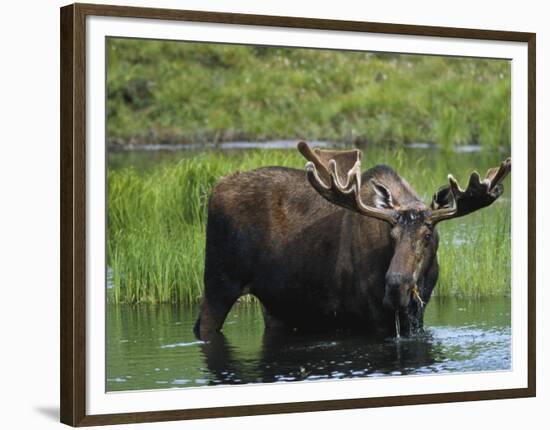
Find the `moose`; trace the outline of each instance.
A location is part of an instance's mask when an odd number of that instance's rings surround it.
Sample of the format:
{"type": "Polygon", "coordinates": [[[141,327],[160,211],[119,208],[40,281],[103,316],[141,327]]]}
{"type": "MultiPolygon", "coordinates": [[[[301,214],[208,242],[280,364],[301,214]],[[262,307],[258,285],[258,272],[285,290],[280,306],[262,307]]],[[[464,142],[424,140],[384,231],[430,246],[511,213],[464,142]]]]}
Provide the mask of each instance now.
{"type": "Polygon", "coordinates": [[[436,191],[429,206],[425,205],[407,181],[387,165],[378,165],[361,173],[362,151],[313,149],[302,141],[296,146],[307,161],[305,170],[277,167],[266,167],[246,172],[237,172],[221,179],[215,186],[209,199],[206,238],[204,294],[194,333],[198,338],[205,339],[220,331],[231,307],[239,297],[250,293],[261,301],[265,328],[295,331],[358,330],[370,335],[389,336],[409,335],[422,331],[424,313],[438,279],[439,268],[437,258],[439,239],[436,227],[439,222],[463,216],[492,204],[503,192],[503,181],[511,170],[511,159],[506,159],[497,167],[489,169],[483,181],[477,172],[471,173],[466,189],[462,189],[452,175],[448,175],[448,184],[436,191]]]}

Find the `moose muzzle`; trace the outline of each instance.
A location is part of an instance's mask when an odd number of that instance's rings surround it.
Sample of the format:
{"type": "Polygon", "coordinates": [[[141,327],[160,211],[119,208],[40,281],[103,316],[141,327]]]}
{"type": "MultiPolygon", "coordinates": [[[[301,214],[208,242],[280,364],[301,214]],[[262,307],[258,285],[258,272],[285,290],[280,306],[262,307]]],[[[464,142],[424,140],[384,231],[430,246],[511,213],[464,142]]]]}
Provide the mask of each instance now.
{"type": "Polygon", "coordinates": [[[386,276],[386,282],[383,303],[386,308],[393,310],[399,310],[408,307],[411,295],[411,290],[414,285],[414,281],[411,275],[400,273],[388,273],[386,276]]]}

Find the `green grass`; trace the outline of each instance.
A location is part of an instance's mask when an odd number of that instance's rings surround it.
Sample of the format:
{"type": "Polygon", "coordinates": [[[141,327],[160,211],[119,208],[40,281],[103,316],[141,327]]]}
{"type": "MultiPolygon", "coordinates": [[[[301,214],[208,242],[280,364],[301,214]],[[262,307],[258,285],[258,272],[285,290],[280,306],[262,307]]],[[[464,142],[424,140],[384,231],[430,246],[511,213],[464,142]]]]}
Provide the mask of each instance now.
{"type": "Polygon", "coordinates": [[[108,120],[109,142],[115,144],[214,142],[237,140],[258,141],[278,139],[298,139],[379,144],[398,144],[410,142],[434,142],[444,148],[475,143],[487,148],[508,147],[510,140],[511,65],[509,61],[359,52],[211,44],[167,41],[150,41],[108,38],[108,120]]]}
{"type": "MultiPolygon", "coordinates": [[[[182,158],[177,157],[139,170],[131,167],[109,168],[108,177],[108,259],[113,287],[108,300],[118,303],[196,302],[200,298],[203,286],[203,273],[207,200],[214,183],[223,175],[239,170],[247,170],[263,166],[276,165],[303,168],[304,160],[295,150],[265,150],[247,151],[207,151],[182,158]]],[[[508,188],[505,195],[491,207],[462,218],[441,223],[438,228],[441,238],[439,257],[442,272],[435,294],[441,297],[463,297],[476,298],[510,294],[510,202],[508,188]]],[[[445,183],[448,172],[453,172],[463,183],[474,166],[483,174],[488,167],[498,165],[501,156],[490,153],[462,154],[448,154],[438,151],[410,151],[376,148],[365,151],[364,164],[369,166],[378,163],[389,164],[408,180],[428,203],[433,191],[445,183]]]]}
{"type": "Polygon", "coordinates": [[[471,215],[469,219],[461,221],[462,225],[452,226],[460,220],[448,221],[449,225],[440,227],[443,239],[438,255],[440,266],[440,278],[435,292],[436,296],[445,297],[476,298],[483,298],[495,295],[508,296],[510,291],[511,257],[510,217],[509,203],[496,202],[496,207],[471,215]]]}

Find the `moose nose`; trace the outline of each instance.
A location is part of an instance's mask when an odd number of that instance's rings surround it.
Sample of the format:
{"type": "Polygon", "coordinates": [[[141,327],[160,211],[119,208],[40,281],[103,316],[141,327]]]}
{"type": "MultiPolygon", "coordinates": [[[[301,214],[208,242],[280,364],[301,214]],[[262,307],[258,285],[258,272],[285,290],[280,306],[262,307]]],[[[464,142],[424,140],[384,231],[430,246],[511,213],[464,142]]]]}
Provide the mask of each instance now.
{"type": "Polygon", "coordinates": [[[386,284],[385,293],[383,301],[384,306],[393,310],[408,306],[408,287],[412,285],[412,276],[400,273],[391,273],[386,276],[386,284]]]}
{"type": "Polygon", "coordinates": [[[390,273],[386,275],[386,284],[388,288],[394,289],[398,289],[402,286],[409,285],[412,283],[412,276],[406,274],[400,273],[390,273]]]}

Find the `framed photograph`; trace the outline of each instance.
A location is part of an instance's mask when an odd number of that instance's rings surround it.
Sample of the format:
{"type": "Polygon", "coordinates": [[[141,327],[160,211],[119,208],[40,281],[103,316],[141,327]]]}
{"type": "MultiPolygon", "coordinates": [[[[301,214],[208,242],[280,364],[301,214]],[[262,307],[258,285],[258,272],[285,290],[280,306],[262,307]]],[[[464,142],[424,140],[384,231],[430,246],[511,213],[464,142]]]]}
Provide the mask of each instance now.
{"type": "Polygon", "coordinates": [[[61,7],[61,422],[81,426],[511,398],[535,396],[535,34],[514,32],[82,4],[61,7]]]}

